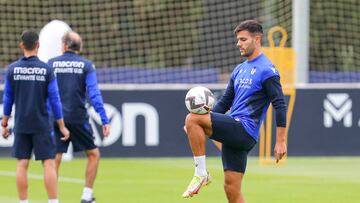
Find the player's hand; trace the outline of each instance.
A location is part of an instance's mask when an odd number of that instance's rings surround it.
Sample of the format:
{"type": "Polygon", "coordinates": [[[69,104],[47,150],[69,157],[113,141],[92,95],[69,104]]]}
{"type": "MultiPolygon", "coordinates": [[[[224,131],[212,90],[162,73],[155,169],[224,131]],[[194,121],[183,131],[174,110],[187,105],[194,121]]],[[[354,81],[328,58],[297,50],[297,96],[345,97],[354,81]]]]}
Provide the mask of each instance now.
{"type": "Polygon", "coordinates": [[[282,142],[276,142],[274,150],[274,154],[276,161],[277,164],[280,160],[284,157],[287,152],[287,147],[285,141],[280,141],[282,142]]]}
{"type": "Polygon", "coordinates": [[[102,126],[103,133],[104,137],[108,137],[110,133],[110,125],[108,124],[106,124],[102,126]]]}
{"type": "Polygon", "coordinates": [[[2,135],[4,139],[7,139],[9,137],[10,133],[9,129],[6,127],[2,127],[2,135]]]}
{"type": "Polygon", "coordinates": [[[62,141],[67,141],[65,140],[69,139],[70,135],[70,133],[68,129],[64,126],[59,128],[63,136],[61,138],[62,141]]]}

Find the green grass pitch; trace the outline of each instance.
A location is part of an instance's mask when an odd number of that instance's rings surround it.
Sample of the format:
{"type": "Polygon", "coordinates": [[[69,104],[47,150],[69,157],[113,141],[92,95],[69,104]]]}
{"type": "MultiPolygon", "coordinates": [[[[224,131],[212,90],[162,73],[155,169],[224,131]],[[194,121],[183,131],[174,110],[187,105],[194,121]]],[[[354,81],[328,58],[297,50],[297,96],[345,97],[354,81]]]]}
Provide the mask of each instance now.
{"type": "MultiPolygon", "coordinates": [[[[287,163],[283,165],[276,165],[260,166],[257,158],[253,157],[249,159],[247,170],[243,184],[243,192],[248,203],[337,203],[341,202],[348,203],[358,203],[360,199],[360,158],[341,157],[335,158],[328,157],[318,158],[289,158],[287,163]]],[[[95,194],[98,203],[214,203],[227,202],[223,190],[223,178],[222,167],[220,158],[207,158],[207,167],[214,179],[212,183],[201,190],[199,195],[189,199],[183,199],[181,195],[193,175],[193,161],[191,157],[186,158],[137,158],[103,159],[101,161],[95,188],[95,194]]],[[[63,162],[59,182],[60,202],[65,203],[78,203],[83,187],[83,173],[85,165],[85,159],[76,159],[70,162],[63,162]]],[[[16,162],[12,159],[0,159],[0,203],[18,203],[15,181],[15,170],[16,162]]],[[[29,170],[29,199],[31,203],[47,202],[46,194],[43,187],[41,163],[32,161],[29,170]]]]}

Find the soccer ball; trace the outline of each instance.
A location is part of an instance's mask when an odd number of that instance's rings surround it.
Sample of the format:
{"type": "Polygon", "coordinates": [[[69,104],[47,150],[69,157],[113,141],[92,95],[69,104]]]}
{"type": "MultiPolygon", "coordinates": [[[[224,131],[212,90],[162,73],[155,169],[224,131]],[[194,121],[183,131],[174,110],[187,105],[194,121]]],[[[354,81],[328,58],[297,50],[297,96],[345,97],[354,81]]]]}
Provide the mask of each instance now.
{"type": "Polygon", "coordinates": [[[198,114],[205,114],[207,113],[213,108],[215,101],[213,93],[207,88],[202,86],[198,86],[190,89],[187,93],[185,99],[185,104],[188,110],[193,113],[198,114]]]}

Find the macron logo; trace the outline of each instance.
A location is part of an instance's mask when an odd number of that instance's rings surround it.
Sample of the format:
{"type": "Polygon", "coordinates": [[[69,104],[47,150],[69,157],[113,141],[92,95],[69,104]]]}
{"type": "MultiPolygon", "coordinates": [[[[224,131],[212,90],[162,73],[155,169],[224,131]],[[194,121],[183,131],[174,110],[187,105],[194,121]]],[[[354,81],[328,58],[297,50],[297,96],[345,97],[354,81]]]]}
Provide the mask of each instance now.
{"type": "Polygon", "coordinates": [[[53,62],[53,68],[61,67],[59,68],[63,67],[70,68],[68,67],[77,68],[84,68],[85,66],[84,62],[78,61],[57,61],[53,62]]]}
{"type": "Polygon", "coordinates": [[[47,70],[45,69],[47,68],[33,67],[15,67],[14,70],[14,74],[18,74],[31,75],[46,75],[47,70]]]}
{"type": "Polygon", "coordinates": [[[351,112],[352,105],[352,101],[349,96],[349,94],[343,93],[329,93],[331,94],[327,94],[326,99],[325,98],[323,102],[324,110],[324,125],[327,129],[333,126],[333,120],[337,121],[335,122],[339,122],[342,120],[345,127],[352,127],[352,110],[351,112]]]}

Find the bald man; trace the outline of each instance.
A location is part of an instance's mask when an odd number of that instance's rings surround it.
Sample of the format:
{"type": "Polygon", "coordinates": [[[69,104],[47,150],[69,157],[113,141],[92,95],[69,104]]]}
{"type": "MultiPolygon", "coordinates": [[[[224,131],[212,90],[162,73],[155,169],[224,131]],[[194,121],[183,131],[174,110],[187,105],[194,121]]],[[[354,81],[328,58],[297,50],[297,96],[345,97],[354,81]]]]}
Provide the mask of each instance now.
{"type": "Polygon", "coordinates": [[[100,153],[98,148],[94,142],[93,132],[89,120],[89,116],[86,107],[86,93],[88,93],[91,103],[95,110],[101,116],[103,134],[106,138],[109,134],[110,130],[109,120],[105,111],[101,94],[98,88],[95,67],[93,63],[80,55],[82,48],[82,39],[78,33],[71,31],[65,34],[62,39],[63,47],[63,55],[50,59],[48,63],[54,70],[58,83],[61,101],[63,102],[63,112],[66,127],[70,130],[70,139],[66,141],[60,140],[60,135],[58,126],[54,122],[54,128],[57,139],[57,153],[56,158],[57,174],[59,174],[59,169],[61,162],[62,154],[66,152],[71,141],[75,152],[84,151],[88,159],[85,175],[85,185],[81,199],[81,203],[94,203],[95,199],[93,195],[93,189],[100,157],[100,153]]]}

